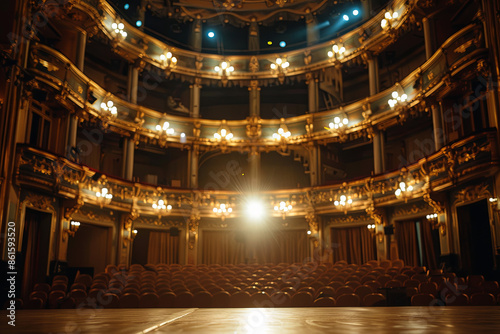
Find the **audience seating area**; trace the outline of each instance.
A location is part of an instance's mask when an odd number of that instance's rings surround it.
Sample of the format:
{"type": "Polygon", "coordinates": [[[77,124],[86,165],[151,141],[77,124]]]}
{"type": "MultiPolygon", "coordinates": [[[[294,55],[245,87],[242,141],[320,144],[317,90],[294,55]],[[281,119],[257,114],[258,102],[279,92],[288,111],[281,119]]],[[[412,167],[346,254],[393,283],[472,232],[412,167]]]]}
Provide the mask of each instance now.
{"type": "Polygon", "coordinates": [[[424,267],[408,267],[400,260],[390,261],[370,261],[362,265],[352,264],[342,261],[335,263],[310,263],[251,265],[184,265],[172,264],[117,266],[109,264],[104,272],[94,275],[78,274],[72,283],[63,275],[56,275],[50,284],[42,283],[36,284],[33,291],[23,305],[25,309],[58,308],[140,308],[173,307],[178,308],[203,307],[311,307],[398,306],[408,305],[419,306],[430,306],[495,305],[500,304],[500,290],[498,282],[484,280],[483,276],[478,275],[461,278],[452,273],[444,273],[440,270],[428,270],[424,267]]]}

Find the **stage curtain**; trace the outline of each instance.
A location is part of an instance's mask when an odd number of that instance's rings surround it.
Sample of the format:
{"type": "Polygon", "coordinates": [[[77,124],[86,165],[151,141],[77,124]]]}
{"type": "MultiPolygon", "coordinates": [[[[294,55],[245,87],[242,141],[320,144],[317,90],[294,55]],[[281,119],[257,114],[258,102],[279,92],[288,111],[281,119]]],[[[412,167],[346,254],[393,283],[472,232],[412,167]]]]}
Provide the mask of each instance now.
{"type": "Polygon", "coordinates": [[[428,268],[433,269],[437,269],[436,257],[433,238],[432,233],[432,229],[431,225],[428,221],[424,221],[420,223],[421,227],[421,232],[423,243],[423,255],[424,259],[423,264],[427,266],[428,268]]]}
{"type": "Polygon", "coordinates": [[[237,264],[245,262],[246,243],[241,240],[237,240],[236,233],[233,231],[203,231],[201,237],[201,263],[206,264],[237,264]]]}
{"type": "Polygon", "coordinates": [[[403,260],[405,264],[411,266],[415,266],[419,265],[418,260],[418,248],[415,221],[403,221],[401,222],[397,222],[395,234],[398,247],[399,258],[403,260]]]}
{"type": "Polygon", "coordinates": [[[153,264],[163,263],[164,264],[171,264],[178,263],[179,251],[179,236],[172,237],[168,232],[151,231],[149,235],[148,258],[148,263],[153,264]]]}
{"type": "Polygon", "coordinates": [[[374,237],[366,227],[365,225],[361,227],[343,228],[331,228],[331,240],[332,256],[333,262],[344,260],[350,263],[361,264],[371,260],[376,259],[376,251],[374,241],[374,237]]]}
{"type": "Polygon", "coordinates": [[[303,230],[290,230],[288,231],[270,231],[254,242],[255,252],[255,257],[258,263],[264,264],[267,263],[272,263],[276,264],[281,263],[289,263],[302,262],[309,256],[308,251],[307,231],[303,230]]]}

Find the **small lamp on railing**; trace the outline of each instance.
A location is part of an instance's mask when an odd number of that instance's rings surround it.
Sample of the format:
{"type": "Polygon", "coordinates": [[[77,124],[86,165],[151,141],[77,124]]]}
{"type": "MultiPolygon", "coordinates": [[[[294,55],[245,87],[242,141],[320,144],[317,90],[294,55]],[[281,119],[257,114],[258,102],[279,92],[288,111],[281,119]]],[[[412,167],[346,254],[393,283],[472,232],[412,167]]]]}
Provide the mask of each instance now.
{"type": "Polygon", "coordinates": [[[160,55],[160,59],[164,65],[165,66],[168,68],[169,67],[174,67],[177,63],[177,58],[173,56],[172,52],[169,51],[160,55]]]}
{"type": "Polygon", "coordinates": [[[277,57],[279,58],[276,58],[275,62],[270,65],[271,70],[273,73],[277,73],[279,82],[283,84],[285,77],[285,73],[290,65],[289,62],[284,59],[277,57]]]}
{"type": "Polygon", "coordinates": [[[112,28],[114,32],[115,32],[118,37],[126,38],[127,36],[127,32],[124,31],[124,24],[120,22],[115,22],[112,24],[112,28]]]}
{"type": "Polygon", "coordinates": [[[233,210],[229,203],[219,203],[214,206],[213,208],[213,212],[218,216],[220,216],[222,221],[224,221],[227,216],[232,213],[233,210]]]}
{"type": "Polygon", "coordinates": [[[108,112],[112,115],[110,116],[116,117],[117,115],[117,107],[115,106],[114,105],[113,101],[109,100],[105,103],[106,102],[102,102],[100,106],[103,111],[106,112],[108,112]]]}
{"type": "Polygon", "coordinates": [[[344,54],[346,50],[345,47],[341,44],[334,44],[331,51],[328,51],[328,57],[332,59],[339,59],[343,58],[344,54]]]}
{"type": "Polygon", "coordinates": [[[102,209],[103,205],[105,205],[109,204],[112,200],[113,196],[110,192],[109,194],[108,188],[104,187],[102,189],[97,191],[96,194],[97,200],[101,207],[102,209]]]}
{"type": "Polygon", "coordinates": [[[156,124],[156,130],[160,132],[162,134],[173,135],[174,133],[174,129],[172,128],[170,128],[170,126],[169,122],[165,121],[164,123],[163,121],[163,125],[158,124],[157,126],[156,124]]]}
{"type": "Polygon", "coordinates": [[[227,141],[231,140],[233,137],[233,135],[226,123],[226,120],[222,120],[221,126],[219,128],[214,134],[214,138],[218,141],[220,142],[227,141]]]}
{"type": "Polygon", "coordinates": [[[374,224],[368,224],[367,227],[370,233],[371,233],[376,236],[379,243],[383,242],[384,237],[384,233],[380,232],[376,232],[376,225],[374,224]]]}
{"type": "Polygon", "coordinates": [[[293,208],[292,204],[288,201],[280,201],[279,205],[275,205],[274,208],[275,211],[277,211],[281,212],[282,218],[284,219],[286,218],[286,214],[292,210],[293,208]]]}
{"type": "Polygon", "coordinates": [[[384,14],[384,19],[381,20],[381,27],[384,29],[391,29],[393,25],[393,24],[399,17],[399,13],[396,11],[386,11],[385,16],[384,14]]]}
{"type": "Polygon", "coordinates": [[[407,198],[411,196],[413,190],[413,186],[407,184],[406,182],[402,181],[399,183],[399,187],[396,189],[395,194],[397,198],[404,198],[406,203],[407,199],[407,198]]]}
{"type": "Polygon", "coordinates": [[[227,61],[222,61],[220,65],[214,67],[214,71],[218,73],[224,86],[227,84],[229,75],[233,72],[234,72],[234,67],[230,65],[231,64],[227,61]]]}
{"type": "Polygon", "coordinates": [[[172,205],[167,205],[165,201],[162,199],[161,199],[151,205],[153,209],[157,214],[160,218],[163,214],[171,213],[170,212],[172,209],[172,205]]]}
{"type": "Polygon", "coordinates": [[[348,125],[349,121],[346,114],[343,114],[341,117],[339,116],[334,117],[334,118],[333,122],[330,122],[329,125],[330,130],[337,130],[342,128],[348,125]]]}
{"type": "Polygon", "coordinates": [[[391,97],[393,98],[389,99],[388,103],[392,110],[396,105],[400,104],[404,104],[407,102],[408,96],[403,92],[400,96],[400,93],[396,90],[392,92],[391,97]]]}

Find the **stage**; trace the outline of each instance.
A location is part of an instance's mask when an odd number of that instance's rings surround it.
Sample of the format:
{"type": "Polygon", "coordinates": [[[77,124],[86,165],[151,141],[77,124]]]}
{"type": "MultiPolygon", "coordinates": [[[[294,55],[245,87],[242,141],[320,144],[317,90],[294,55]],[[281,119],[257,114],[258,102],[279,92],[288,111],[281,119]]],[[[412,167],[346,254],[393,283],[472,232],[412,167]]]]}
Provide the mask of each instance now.
{"type": "Polygon", "coordinates": [[[229,333],[295,333],[299,334],[328,333],[416,333],[500,333],[500,306],[489,306],[487,307],[398,307],[304,308],[271,308],[261,309],[253,308],[241,309],[231,308],[217,309],[213,308],[199,309],[113,309],[17,310],[16,315],[16,328],[7,325],[6,311],[2,311],[0,333],[105,333],[109,334],[156,333],[212,333],[216,334],[229,333]]]}

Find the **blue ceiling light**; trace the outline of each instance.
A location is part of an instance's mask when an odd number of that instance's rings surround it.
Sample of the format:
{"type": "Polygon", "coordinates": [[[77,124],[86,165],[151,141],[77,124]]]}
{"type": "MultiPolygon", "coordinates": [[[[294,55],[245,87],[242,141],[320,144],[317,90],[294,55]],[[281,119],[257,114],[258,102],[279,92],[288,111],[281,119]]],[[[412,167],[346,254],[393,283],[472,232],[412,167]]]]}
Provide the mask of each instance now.
{"type": "Polygon", "coordinates": [[[209,38],[214,38],[215,34],[213,31],[209,31],[207,35],[208,35],[209,38]]]}
{"type": "Polygon", "coordinates": [[[356,16],[360,13],[359,12],[356,8],[354,11],[353,9],[353,15],[356,16]]]}
{"type": "Polygon", "coordinates": [[[286,47],[286,42],[285,41],[281,41],[279,44],[281,48],[282,46],[282,48],[286,47]]]}
{"type": "Polygon", "coordinates": [[[136,26],[139,27],[143,26],[142,25],[142,21],[141,20],[137,20],[136,22],[136,26]]]}
{"type": "Polygon", "coordinates": [[[343,18],[345,21],[349,21],[349,16],[345,14],[344,13],[343,18]]]}
{"type": "Polygon", "coordinates": [[[127,10],[131,7],[130,6],[127,2],[124,6],[124,9],[127,10]]]}

